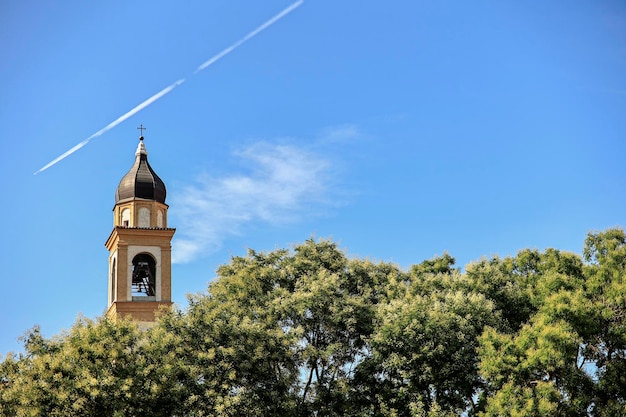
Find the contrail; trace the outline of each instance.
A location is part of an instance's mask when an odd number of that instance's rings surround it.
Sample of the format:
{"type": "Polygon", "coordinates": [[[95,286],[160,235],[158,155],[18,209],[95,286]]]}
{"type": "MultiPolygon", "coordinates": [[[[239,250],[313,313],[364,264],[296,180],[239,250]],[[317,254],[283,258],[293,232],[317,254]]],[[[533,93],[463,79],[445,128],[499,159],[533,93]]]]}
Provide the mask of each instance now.
{"type": "Polygon", "coordinates": [[[184,82],[184,79],[181,79],[163,89],[146,100],[100,130],[90,136],[44,166],[34,173],[34,176],[54,165],[86,145],[90,140],[103,134],[124,121],[152,103],[165,95],[184,82]]]}
{"type": "MultiPolygon", "coordinates": [[[[184,82],[186,79],[180,79],[149,98],[114,121],[70,149],[35,172],[35,176],[59,162],[86,145],[92,139],[101,135],[116,126],[165,95],[184,82]]],[[[302,4],[305,0],[298,0],[267,21],[235,43],[214,56],[198,67],[194,73],[195,74],[203,70],[223,57],[276,22],[302,4]]]]}
{"type": "Polygon", "coordinates": [[[295,2],[248,34],[244,37],[211,58],[199,66],[194,73],[195,74],[203,70],[217,61],[259,33],[264,30],[301,5],[305,0],[300,0],[295,2]]]}

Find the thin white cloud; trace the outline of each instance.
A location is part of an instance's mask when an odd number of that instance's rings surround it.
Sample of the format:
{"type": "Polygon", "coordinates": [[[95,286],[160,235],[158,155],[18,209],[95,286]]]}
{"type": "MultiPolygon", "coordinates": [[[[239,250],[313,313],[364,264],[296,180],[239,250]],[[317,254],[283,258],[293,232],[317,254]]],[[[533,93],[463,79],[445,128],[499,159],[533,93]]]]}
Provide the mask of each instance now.
{"type": "Polygon", "coordinates": [[[337,126],[325,129],[323,133],[323,141],[330,143],[339,143],[349,141],[354,139],[360,136],[360,133],[356,125],[350,124],[345,125],[337,126]]]}
{"type": "MultiPolygon", "coordinates": [[[[184,82],[186,79],[180,79],[165,88],[144,101],[109,124],[45,165],[34,173],[34,176],[44,171],[69,156],[89,143],[91,139],[100,136],[148,106],[165,95],[184,82]]],[[[303,0],[298,0],[233,44],[212,57],[198,67],[194,73],[195,74],[205,69],[240,46],[244,43],[272,25],[298,7],[305,1],[303,0]]]]}
{"type": "Polygon", "coordinates": [[[184,82],[184,79],[180,79],[158,92],[118,118],[70,149],[47,164],[35,172],[34,175],[40,173],[59,162],[83,147],[88,144],[91,139],[100,136],[151,104],[165,95],[184,82]]]}
{"type": "Polygon", "coordinates": [[[305,0],[299,0],[292,4],[245,36],[230,46],[220,52],[206,61],[197,68],[195,72],[196,73],[200,72],[231,52],[247,41],[255,36],[282,18],[301,5],[305,0]]]}
{"type": "Polygon", "coordinates": [[[173,247],[173,263],[186,263],[217,249],[228,236],[238,234],[242,227],[253,222],[264,222],[273,224],[296,221],[304,216],[312,214],[326,206],[330,200],[329,195],[331,191],[328,181],[332,167],[330,160],[291,145],[279,145],[262,142],[251,145],[235,153],[237,157],[243,158],[251,168],[250,172],[219,178],[205,176],[199,179],[193,184],[182,187],[182,192],[172,197],[172,205],[176,213],[179,236],[175,241],[173,247]]]}

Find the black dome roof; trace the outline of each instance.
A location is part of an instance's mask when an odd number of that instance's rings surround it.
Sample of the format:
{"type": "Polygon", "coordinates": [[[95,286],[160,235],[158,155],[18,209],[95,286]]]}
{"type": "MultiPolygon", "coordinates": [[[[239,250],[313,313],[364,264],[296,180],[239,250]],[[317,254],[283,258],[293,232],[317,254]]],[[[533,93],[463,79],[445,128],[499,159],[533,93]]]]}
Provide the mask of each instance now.
{"type": "Polygon", "coordinates": [[[148,163],[147,152],[143,142],[144,137],[140,137],[140,142],[137,148],[135,162],[132,167],[120,182],[115,194],[116,204],[122,201],[136,198],[154,200],[164,204],[166,197],[166,190],[165,185],[148,163]]]}

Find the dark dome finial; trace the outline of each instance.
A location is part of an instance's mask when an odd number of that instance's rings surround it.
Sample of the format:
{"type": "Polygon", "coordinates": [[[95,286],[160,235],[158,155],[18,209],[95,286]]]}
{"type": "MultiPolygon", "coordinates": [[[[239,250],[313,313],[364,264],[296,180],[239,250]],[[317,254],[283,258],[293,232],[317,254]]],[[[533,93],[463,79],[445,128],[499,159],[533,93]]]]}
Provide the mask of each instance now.
{"type": "Polygon", "coordinates": [[[144,139],[142,135],[135,153],[136,157],[134,164],[125,176],[122,178],[116,191],[116,204],[124,200],[131,200],[136,198],[143,199],[154,200],[164,204],[166,196],[166,190],[165,185],[152,168],[148,162],[147,156],[148,154],[144,144],[144,139]]]}

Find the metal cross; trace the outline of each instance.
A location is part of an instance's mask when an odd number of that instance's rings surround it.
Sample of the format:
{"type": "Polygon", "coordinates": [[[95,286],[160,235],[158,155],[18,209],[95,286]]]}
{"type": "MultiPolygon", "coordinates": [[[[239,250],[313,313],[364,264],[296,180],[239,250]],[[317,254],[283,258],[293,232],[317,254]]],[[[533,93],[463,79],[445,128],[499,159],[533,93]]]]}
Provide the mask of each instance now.
{"type": "Polygon", "coordinates": [[[147,128],[144,128],[142,124],[139,125],[141,126],[136,128],[139,130],[140,130],[140,137],[143,137],[143,130],[147,130],[147,128]]]}

